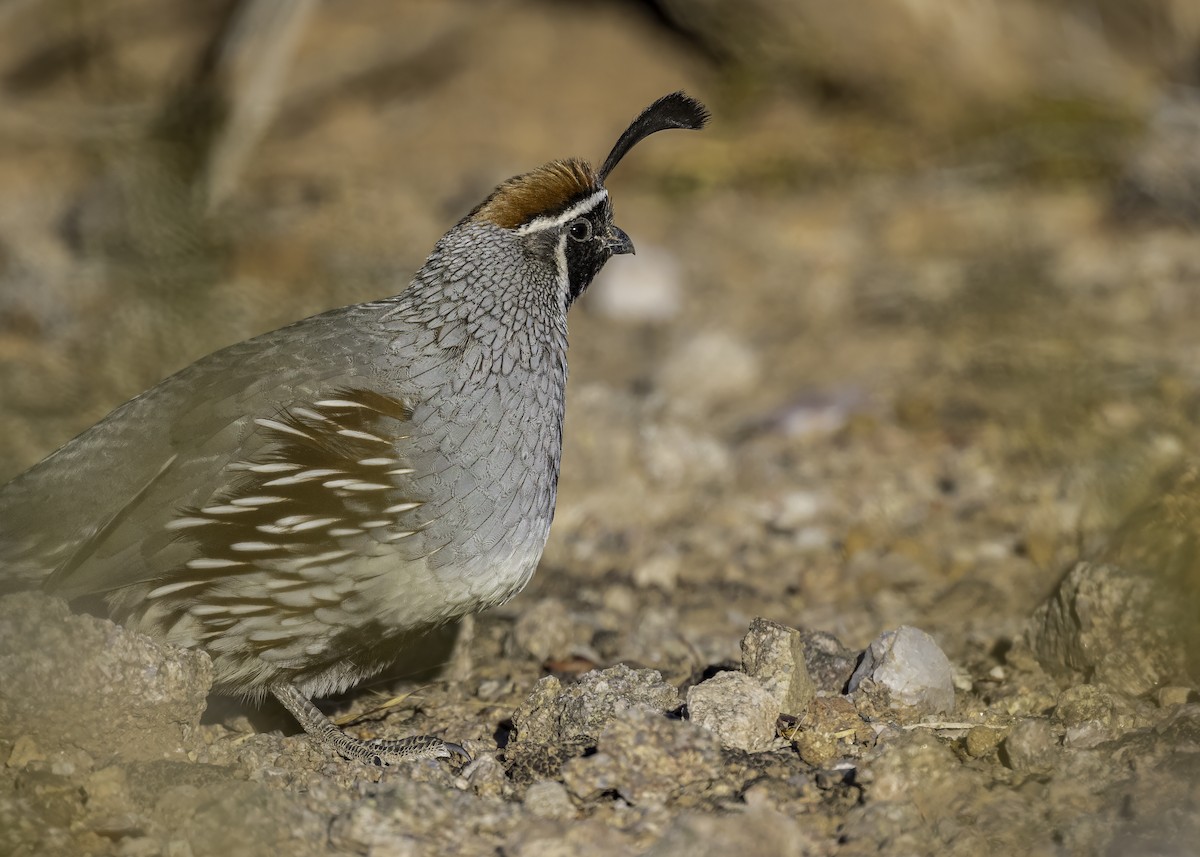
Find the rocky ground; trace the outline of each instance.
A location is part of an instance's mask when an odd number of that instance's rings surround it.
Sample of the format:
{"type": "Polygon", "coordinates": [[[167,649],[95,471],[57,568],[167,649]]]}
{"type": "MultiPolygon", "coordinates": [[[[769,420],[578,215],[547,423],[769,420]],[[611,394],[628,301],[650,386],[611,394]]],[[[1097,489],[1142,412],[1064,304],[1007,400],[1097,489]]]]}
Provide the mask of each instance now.
{"type": "Polygon", "coordinates": [[[463,631],[434,638],[391,676],[324,706],[362,736],[434,733],[463,742],[475,758],[370,769],[316,751],[279,710],[207,698],[210,664],[33,593],[0,598],[0,853],[17,855],[650,854],[1192,854],[1200,837],[1200,550],[1200,347],[1197,128],[1195,93],[1172,91],[1143,30],[1114,27],[1099,42],[1132,71],[1115,79],[1096,72],[1051,108],[1025,77],[1058,54],[1035,42],[1022,64],[991,44],[984,76],[964,50],[943,82],[919,60],[881,84],[832,56],[817,84],[772,40],[758,70],[746,58],[747,29],[709,29],[673,4],[355,3],[316,5],[303,25],[272,120],[241,167],[194,169],[211,151],[180,135],[170,108],[205,88],[186,75],[221,22],[197,5],[113,0],[100,5],[1,4],[4,108],[0,133],[0,478],[15,474],[131,395],[207,351],[314,311],[396,291],[438,236],[502,178],[559,155],[602,156],[625,121],[654,97],[682,86],[707,101],[716,118],[704,134],[663,134],[636,150],[608,185],[639,256],[614,260],[571,316],[572,371],[558,517],[540,570],[524,593],[463,631]],[[237,176],[223,197],[214,174],[237,176]]]}

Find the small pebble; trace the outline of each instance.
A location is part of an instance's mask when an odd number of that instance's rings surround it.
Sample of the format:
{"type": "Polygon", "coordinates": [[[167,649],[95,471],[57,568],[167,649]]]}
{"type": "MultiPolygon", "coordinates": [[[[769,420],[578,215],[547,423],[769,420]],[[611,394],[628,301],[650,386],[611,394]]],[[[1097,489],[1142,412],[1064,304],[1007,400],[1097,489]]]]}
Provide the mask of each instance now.
{"type": "Polygon", "coordinates": [[[1004,758],[1013,770],[1024,773],[1042,773],[1052,769],[1059,749],[1059,745],[1049,722],[1044,718],[1027,718],[1015,724],[1003,742],[1004,758]]]}
{"type": "Polygon", "coordinates": [[[827,695],[840,695],[844,693],[849,680],[856,668],[858,661],[858,654],[845,647],[834,635],[821,631],[801,630],[801,635],[807,671],[812,679],[817,690],[827,695]]]}
{"type": "Polygon", "coordinates": [[[463,776],[472,790],[481,797],[498,797],[502,794],[507,781],[503,765],[491,755],[483,755],[471,761],[463,771],[463,776]]]}
{"type": "Polygon", "coordinates": [[[26,734],[18,737],[15,741],[9,755],[6,765],[11,768],[21,769],[25,767],[31,762],[45,760],[45,756],[34,739],[26,734]]]}
{"type": "Polygon", "coordinates": [[[96,771],[89,775],[83,787],[86,794],[89,812],[98,815],[119,816],[133,812],[136,808],[132,803],[129,793],[128,776],[124,767],[113,765],[96,771]]]}
{"type": "Polygon", "coordinates": [[[890,694],[890,707],[906,707],[925,714],[943,713],[954,709],[954,669],[932,637],[919,629],[909,626],[902,626],[895,631],[882,634],[864,652],[862,662],[851,678],[848,687],[853,694],[867,677],[890,694]]]}
{"type": "Polygon", "coordinates": [[[803,637],[798,630],[761,618],[755,618],[741,643],[743,669],[745,674],[757,680],[774,698],[783,713],[798,715],[806,711],[814,698],[816,689],[807,669],[803,637]]]}
{"type": "Polygon", "coordinates": [[[1007,730],[996,727],[979,725],[972,728],[968,731],[965,741],[965,747],[967,754],[973,758],[980,758],[989,754],[997,748],[1007,735],[1007,730]]]}
{"type": "Polygon", "coordinates": [[[523,611],[513,627],[513,642],[519,650],[526,652],[539,661],[562,657],[567,654],[576,635],[576,624],[564,603],[558,599],[546,598],[523,611]]]}
{"type": "Polygon", "coordinates": [[[677,582],[681,564],[679,556],[673,553],[655,555],[634,567],[632,574],[632,580],[639,589],[656,588],[665,592],[673,592],[677,582]]]}
{"type": "Polygon", "coordinates": [[[772,522],[776,527],[786,530],[796,530],[815,519],[827,504],[825,498],[815,492],[805,491],[792,491],[780,498],[777,509],[772,522]]]}
{"type": "Polygon", "coordinates": [[[1053,716],[1065,726],[1064,745],[1084,749],[1094,747],[1115,737],[1116,731],[1116,712],[1114,700],[1110,694],[1095,685],[1077,685],[1066,690],[1060,695],[1053,716]]]}
{"type": "Polygon", "coordinates": [[[1159,688],[1157,695],[1158,705],[1162,708],[1186,704],[1194,691],[1190,688],[1181,686],[1167,686],[1159,688]]]}
{"type": "Polygon", "coordinates": [[[543,780],[532,784],[527,789],[524,800],[525,808],[533,815],[539,818],[554,819],[574,819],[578,813],[565,786],[556,781],[543,780]]]}
{"type": "Polygon", "coordinates": [[[780,706],[776,698],[757,680],[740,672],[724,671],[701,683],[690,688],[687,695],[688,714],[691,721],[715,733],[723,746],[755,753],[770,749],[775,743],[780,706]]]}

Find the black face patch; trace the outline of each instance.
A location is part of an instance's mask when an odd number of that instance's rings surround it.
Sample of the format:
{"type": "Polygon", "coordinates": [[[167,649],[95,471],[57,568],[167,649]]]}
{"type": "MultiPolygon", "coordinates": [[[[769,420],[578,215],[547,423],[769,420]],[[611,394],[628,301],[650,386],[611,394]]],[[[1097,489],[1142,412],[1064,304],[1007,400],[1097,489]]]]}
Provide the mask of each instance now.
{"type": "Polygon", "coordinates": [[[606,241],[611,223],[611,207],[606,198],[603,203],[562,226],[569,290],[568,302],[573,302],[590,284],[596,275],[612,255],[606,241]]]}

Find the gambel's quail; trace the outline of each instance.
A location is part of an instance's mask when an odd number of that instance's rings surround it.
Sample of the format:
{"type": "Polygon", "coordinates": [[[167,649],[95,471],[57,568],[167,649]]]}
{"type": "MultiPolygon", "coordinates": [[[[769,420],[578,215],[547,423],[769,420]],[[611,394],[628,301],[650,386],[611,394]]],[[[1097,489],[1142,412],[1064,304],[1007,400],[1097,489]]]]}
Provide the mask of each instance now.
{"type": "Polygon", "coordinates": [[[634,252],[629,238],[615,223],[604,179],[627,152],[648,135],[669,128],[700,129],[709,117],[703,105],[681,92],[652,103],[624,132],[598,171],[580,159],[555,161],[504,182],[440,239],[407,288],[395,297],[327,312],[210,354],[119,408],[0,490],[0,590],[36,585],[67,599],[99,599],[116,621],[170,643],[203,649],[213,658],[216,690],[256,698],[270,691],[313,737],[346,757],[376,764],[463,751],[432,735],[362,743],[339,730],[309,700],[345,690],[388,666],[415,633],[507,601],[527,584],[543,551],[555,506],[567,372],[567,310],[612,255],[634,252]]]}

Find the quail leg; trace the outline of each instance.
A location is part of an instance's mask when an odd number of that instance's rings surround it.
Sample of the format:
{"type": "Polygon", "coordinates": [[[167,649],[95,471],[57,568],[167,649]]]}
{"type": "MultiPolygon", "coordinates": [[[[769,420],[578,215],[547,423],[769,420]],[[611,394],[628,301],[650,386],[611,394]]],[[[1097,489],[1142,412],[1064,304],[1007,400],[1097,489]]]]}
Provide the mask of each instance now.
{"type": "Polygon", "coordinates": [[[449,657],[449,661],[443,673],[444,679],[451,683],[460,683],[468,681],[471,677],[473,672],[473,661],[471,649],[475,638],[476,623],[474,615],[468,614],[458,619],[458,631],[449,657]]]}
{"type": "Polygon", "coordinates": [[[469,754],[459,745],[428,735],[414,736],[402,739],[377,739],[365,742],[346,734],[323,714],[316,706],[293,686],[284,682],[277,682],[270,687],[271,692],[294,717],[312,739],[336,752],[345,758],[377,766],[384,766],[399,762],[427,758],[448,758],[452,755],[459,755],[470,760],[469,754]]]}

